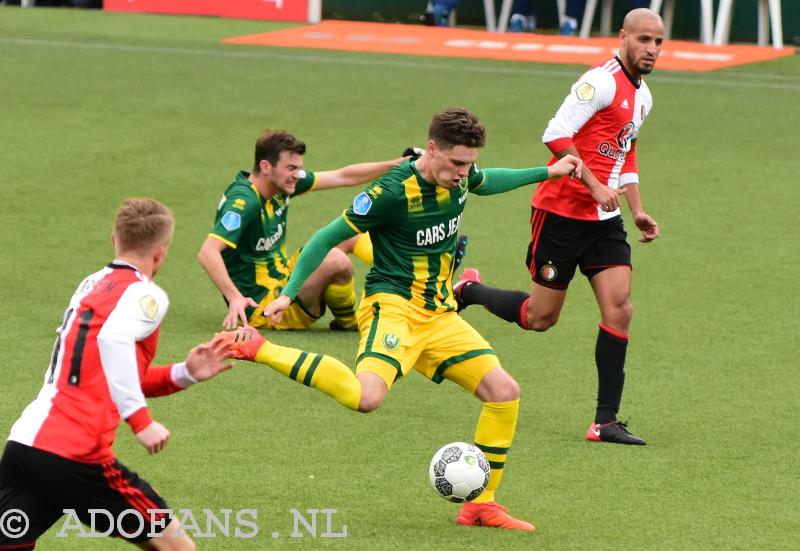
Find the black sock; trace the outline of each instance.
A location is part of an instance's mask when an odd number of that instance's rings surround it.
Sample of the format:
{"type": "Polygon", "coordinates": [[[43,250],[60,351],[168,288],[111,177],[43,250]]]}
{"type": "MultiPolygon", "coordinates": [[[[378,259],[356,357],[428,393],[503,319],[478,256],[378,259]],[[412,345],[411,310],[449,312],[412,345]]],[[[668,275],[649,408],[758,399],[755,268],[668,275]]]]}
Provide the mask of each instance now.
{"type": "Polygon", "coordinates": [[[527,328],[521,313],[523,305],[528,298],[528,294],[524,292],[492,288],[480,283],[472,283],[465,286],[461,293],[461,301],[468,305],[475,304],[483,305],[494,315],[508,322],[516,323],[522,327],[527,328]]]}
{"type": "Polygon", "coordinates": [[[611,333],[601,324],[597,339],[595,354],[598,376],[598,383],[597,406],[595,422],[601,424],[616,420],[616,415],[619,410],[625,377],[624,369],[628,339],[619,332],[611,333]]]}

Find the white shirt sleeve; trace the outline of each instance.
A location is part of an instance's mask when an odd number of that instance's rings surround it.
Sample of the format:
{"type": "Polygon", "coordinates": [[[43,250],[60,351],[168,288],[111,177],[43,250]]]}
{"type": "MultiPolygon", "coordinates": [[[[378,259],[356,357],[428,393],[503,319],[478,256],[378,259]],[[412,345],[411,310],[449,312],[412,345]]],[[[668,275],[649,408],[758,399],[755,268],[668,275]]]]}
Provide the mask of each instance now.
{"type": "Polygon", "coordinates": [[[136,350],[136,342],[150,336],[159,326],[168,308],[168,300],[164,291],[151,282],[144,281],[131,284],[122,295],[100,331],[97,338],[102,367],[108,383],[110,394],[122,418],[126,419],[141,408],[146,407],[146,402],[141,387],[136,350]]]}
{"type": "Polygon", "coordinates": [[[616,92],[616,81],[610,73],[601,67],[597,67],[588,71],[576,82],[572,86],[569,93],[555,115],[549,122],[542,137],[542,142],[547,143],[563,138],[572,138],[594,114],[611,104],[616,92]]]}

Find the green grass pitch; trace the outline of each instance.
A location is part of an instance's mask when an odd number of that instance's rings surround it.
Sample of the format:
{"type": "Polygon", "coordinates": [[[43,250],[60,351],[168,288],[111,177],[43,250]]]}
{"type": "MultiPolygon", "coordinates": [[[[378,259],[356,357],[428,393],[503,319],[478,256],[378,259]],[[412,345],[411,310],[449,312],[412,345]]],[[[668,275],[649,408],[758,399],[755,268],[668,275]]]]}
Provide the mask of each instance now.
{"type": "MultiPolygon", "coordinates": [[[[454,522],[457,507],[437,498],[427,483],[429,456],[446,441],[471,440],[480,403],[450,383],[435,386],[416,373],[396,385],[381,410],[366,416],[346,411],[332,401],[261,366],[243,363],[214,381],[169,398],[149,401],[154,414],[174,435],[165,453],[150,457],[122,426],[115,446],[120,459],[151,482],[175,509],[257,509],[257,537],[200,539],[198,548],[217,550],[285,548],[414,549],[789,549],[797,545],[798,338],[800,334],[797,123],[800,59],[795,57],[706,74],[656,72],[648,78],[656,106],[639,139],[643,204],[661,225],[662,237],[648,246],[631,240],[634,253],[634,319],[622,414],[649,443],[644,449],[588,444],[581,439],[592,416],[596,378],[593,351],[598,313],[585,280],[575,279],[560,323],[546,334],[526,333],[474,308],[464,314],[490,341],[522,388],[521,416],[499,497],[514,513],[539,525],[535,534],[460,528],[454,522]],[[332,531],[348,526],[348,538],[292,538],[292,509],[335,509],[332,531]]],[[[110,229],[115,207],[127,196],[152,196],[173,207],[178,221],[169,260],[156,281],[170,294],[172,307],[163,326],[158,361],[176,360],[219,328],[225,306],[194,257],[210,226],[219,197],[238,169],[250,167],[254,139],[263,128],[286,128],[308,142],[307,167],[317,169],[393,157],[409,145],[422,145],[431,115],[453,104],[468,107],[484,120],[489,140],[478,161],[483,167],[543,165],[549,156],[538,138],[581,67],[243,47],[219,44],[219,39],[281,27],[263,22],[0,7],[0,181],[2,330],[0,334],[0,434],[7,430],[39,389],[66,301],[81,278],[111,259],[110,229]]],[[[530,283],[523,263],[527,244],[530,189],[470,200],[461,229],[471,237],[466,264],[478,266],[489,283],[526,290],[530,283]]],[[[293,203],[288,243],[295,248],[346,206],[355,189],[307,195],[293,203]]],[[[277,342],[354,360],[356,336],[319,330],[275,335],[277,342]]],[[[123,549],[121,542],[56,537],[57,527],[40,539],[42,550],[123,549]]]]}

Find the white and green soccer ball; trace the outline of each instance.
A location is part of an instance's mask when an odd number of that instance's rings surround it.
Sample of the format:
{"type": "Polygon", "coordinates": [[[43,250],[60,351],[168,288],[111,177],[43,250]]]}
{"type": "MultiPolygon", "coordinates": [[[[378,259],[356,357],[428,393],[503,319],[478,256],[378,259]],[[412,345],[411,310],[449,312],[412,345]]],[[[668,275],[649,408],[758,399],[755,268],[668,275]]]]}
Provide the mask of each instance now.
{"type": "Polygon", "coordinates": [[[490,468],[489,463],[483,452],[473,445],[462,442],[454,442],[445,445],[434,454],[429,469],[430,482],[434,490],[443,498],[449,501],[457,503],[474,500],[484,491],[489,481],[490,468]]]}

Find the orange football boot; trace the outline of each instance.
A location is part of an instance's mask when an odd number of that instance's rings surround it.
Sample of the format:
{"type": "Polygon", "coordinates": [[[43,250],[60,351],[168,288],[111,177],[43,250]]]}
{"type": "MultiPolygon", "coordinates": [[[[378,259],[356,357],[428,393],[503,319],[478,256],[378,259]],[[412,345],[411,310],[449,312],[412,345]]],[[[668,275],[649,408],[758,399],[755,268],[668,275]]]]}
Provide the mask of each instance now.
{"type": "Polygon", "coordinates": [[[260,349],[267,341],[255,328],[247,326],[238,328],[236,330],[217,333],[225,338],[225,341],[231,344],[231,349],[234,359],[243,360],[255,361],[256,355],[260,349]]]}
{"type": "Polygon", "coordinates": [[[462,507],[457,517],[457,523],[466,526],[479,526],[501,528],[516,530],[535,531],[536,527],[531,523],[512,517],[507,512],[507,508],[493,501],[484,503],[465,502],[462,507]]]}

